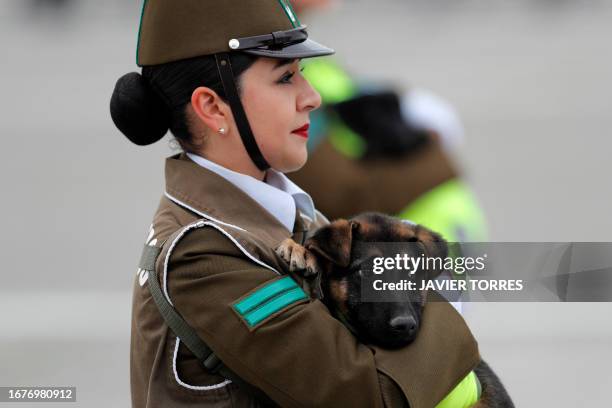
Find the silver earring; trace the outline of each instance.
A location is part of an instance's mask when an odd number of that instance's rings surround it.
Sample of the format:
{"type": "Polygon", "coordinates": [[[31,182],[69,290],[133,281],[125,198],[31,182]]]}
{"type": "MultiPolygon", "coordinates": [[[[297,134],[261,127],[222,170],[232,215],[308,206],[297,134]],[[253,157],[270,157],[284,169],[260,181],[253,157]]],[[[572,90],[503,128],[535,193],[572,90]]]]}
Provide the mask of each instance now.
{"type": "Polygon", "coordinates": [[[225,128],[219,128],[218,131],[220,134],[225,134],[226,132],[225,128]]]}

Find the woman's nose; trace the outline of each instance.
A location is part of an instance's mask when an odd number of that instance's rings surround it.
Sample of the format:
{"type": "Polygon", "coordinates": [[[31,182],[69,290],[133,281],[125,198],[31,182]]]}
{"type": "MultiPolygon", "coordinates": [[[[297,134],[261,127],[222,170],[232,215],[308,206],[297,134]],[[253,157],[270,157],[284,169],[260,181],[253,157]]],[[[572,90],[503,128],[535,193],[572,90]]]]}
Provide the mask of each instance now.
{"type": "Polygon", "coordinates": [[[319,108],[322,102],[320,94],[314,89],[308,81],[303,79],[304,88],[300,95],[298,99],[298,105],[297,107],[298,111],[311,111],[319,108]]]}

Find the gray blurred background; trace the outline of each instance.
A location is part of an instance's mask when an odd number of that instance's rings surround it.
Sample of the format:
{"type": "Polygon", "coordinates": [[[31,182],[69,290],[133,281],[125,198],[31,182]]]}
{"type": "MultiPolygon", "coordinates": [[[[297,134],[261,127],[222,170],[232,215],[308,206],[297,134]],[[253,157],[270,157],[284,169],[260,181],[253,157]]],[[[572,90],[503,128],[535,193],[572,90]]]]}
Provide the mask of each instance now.
{"type": "MultiPolygon", "coordinates": [[[[163,188],[163,157],[173,153],[167,140],[143,149],[130,144],[112,125],[107,106],[116,79],[135,68],[135,46],[141,1],[0,0],[0,129],[3,139],[0,179],[2,187],[1,247],[3,270],[0,291],[0,386],[77,386],[77,403],[69,406],[97,407],[129,406],[129,333],[132,284],[140,251],[163,188]]],[[[455,153],[488,216],[492,241],[612,241],[612,187],[609,182],[612,116],[612,1],[527,0],[394,0],[380,1],[351,0],[328,14],[303,19],[319,41],[333,46],[352,72],[360,76],[386,80],[404,87],[415,85],[432,90],[455,106],[466,128],[465,144],[455,153]]],[[[465,315],[480,344],[482,354],[501,376],[519,407],[609,406],[608,390],[612,387],[612,304],[522,304],[466,304],[465,315]]]]}

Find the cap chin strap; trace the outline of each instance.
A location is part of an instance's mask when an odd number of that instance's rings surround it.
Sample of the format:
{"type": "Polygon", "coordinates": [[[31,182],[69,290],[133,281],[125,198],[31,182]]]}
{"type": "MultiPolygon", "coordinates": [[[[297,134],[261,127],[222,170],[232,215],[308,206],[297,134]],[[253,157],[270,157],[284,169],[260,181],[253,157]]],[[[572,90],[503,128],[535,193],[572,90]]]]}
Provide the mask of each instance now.
{"type": "Polygon", "coordinates": [[[258,146],[253,134],[238,93],[228,53],[219,53],[215,55],[217,66],[225,93],[228,100],[240,135],[244,146],[252,161],[260,170],[264,171],[270,168],[270,166],[263,156],[258,146]]]}

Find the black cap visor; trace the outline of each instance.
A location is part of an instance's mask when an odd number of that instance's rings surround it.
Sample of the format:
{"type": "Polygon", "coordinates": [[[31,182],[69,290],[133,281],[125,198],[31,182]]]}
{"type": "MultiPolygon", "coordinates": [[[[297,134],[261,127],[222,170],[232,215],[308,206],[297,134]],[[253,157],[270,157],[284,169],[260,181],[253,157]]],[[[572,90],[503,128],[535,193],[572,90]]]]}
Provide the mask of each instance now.
{"type": "Polygon", "coordinates": [[[298,58],[305,58],[322,56],[334,54],[334,50],[318,43],[310,39],[306,39],[305,41],[287,46],[282,48],[272,47],[262,47],[240,50],[245,53],[253,55],[274,58],[285,58],[289,59],[298,58]]]}
{"type": "Polygon", "coordinates": [[[302,58],[321,57],[325,55],[330,55],[335,53],[334,50],[309,39],[300,43],[290,45],[282,48],[268,47],[253,48],[244,50],[239,50],[245,53],[262,57],[277,58],[302,58]]]}
{"type": "Polygon", "coordinates": [[[253,55],[275,58],[304,58],[328,55],[332,55],[335,51],[312,40],[308,39],[308,34],[306,30],[306,26],[301,26],[290,30],[273,32],[273,33],[230,40],[229,44],[232,49],[236,51],[241,51],[253,55]]]}

